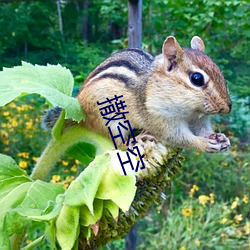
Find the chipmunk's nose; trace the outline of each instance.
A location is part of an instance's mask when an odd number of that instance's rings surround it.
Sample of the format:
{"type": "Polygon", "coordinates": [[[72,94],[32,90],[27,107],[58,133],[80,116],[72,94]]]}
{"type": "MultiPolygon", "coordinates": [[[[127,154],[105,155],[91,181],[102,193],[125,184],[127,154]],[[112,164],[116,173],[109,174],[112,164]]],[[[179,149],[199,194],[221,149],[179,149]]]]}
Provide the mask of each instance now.
{"type": "Polygon", "coordinates": [[[224,107],[219,110],[219,113],[223,114],[227,114],[230,113],[230,112],[232,108],[232,103],[230,100],[224,107]]]}

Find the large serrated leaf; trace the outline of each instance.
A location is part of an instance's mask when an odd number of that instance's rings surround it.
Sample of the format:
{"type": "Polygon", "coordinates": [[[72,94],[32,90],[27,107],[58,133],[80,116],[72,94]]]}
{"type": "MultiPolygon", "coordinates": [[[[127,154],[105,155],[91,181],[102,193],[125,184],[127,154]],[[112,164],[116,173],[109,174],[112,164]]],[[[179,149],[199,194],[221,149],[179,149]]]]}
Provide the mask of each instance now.
{"type": "Polygon", "coordinates": [[[67,250],[71,250],[73,247],[78,236],[79,232],[79,220],[80,208],[78,207],[74,207],[66,205],[65,204],[62,208],[60,213],[56,221],[56,237],[62,249],[67,250]]]}
{"type": "Polygon", "coordinates": [[[33,65],[22,61],[22,66],[17,66],[13,68],[4,68],[2,72],[0,72],[0,107],[8,103],[13,100],[17,97],[23,95],[36,93],[44,97],[54,106],[59,106],[65,110],[66,114],[66,118],[71,118],[74,120],[78,121],[78,122],[84,118],[84,115],[80,104],[76,98],[71,97],[73,89],[74,80],[72,75],[70,71],[64,67],[60,65],[49,65],[45,66],[33,65]]]}
{"type": "Polygon", "coordinates": [[[120,174],[120,172],[116,169],[110,167],[106,172],[98,189],[96,196],[96,198],[107,200],[111,200],[121,208],[124,212],[128,211],[131,204],[134,198],[136,190],[136,180],[134,176],[132,175],[127,175],[125,176],[120,174]]]}
{"type": "Polygon", "coordinates": [[[16,176],[18,177],[13,177],[3,180],[0,181],[0,200],[6,196],[12,190],[23,183],[32,181],[26,176],[16,176]]]}
{"type": "Polygon", "coordinates": [[[55,200],[56,196],[64,192],[64,189],[61,185],[43,182],[39,180],[36,180],[38,181],[33,182],[28,191],[25,198],[24,199],[20,205],[20,207],[27,209],[25,210],[32,209],[36,209],[41,211],[41,212],[46,208],[48,201],[53,200],[55,200]]]}
{"type": "Polygon", "coordinates": [[[15,188],[4,197],[1,200],[0,218],[0,222],[3,219],[6,212],[7,211],[13,208],[15,208],[21,204],[27,193],[27,192],[32,184],[32,182],[28,182],[20,185],[15,188]]]}
{"type": "Polygon", "coordinates": [[[4,155],[0,155],[1,164],[0,165],[0,202],[1,206],[0,213],[0,249],[9,249],[10,242],[9,241],[9,237],[15,233],[22,233],[24,227],[30,224],[32,218],[27,217],[41,216],[45,210],[52,210],[50,216],[54,215],[53,220],[59,213],[61,208],[59,204],[55,203],[61,199],[56,199],[58,195],[65,191],[61,185],[43,182],[39,180],[33,181],[28,177],[26,173],[19,168],[12,158],[4,155]],[[59,205],[55,213],[53,204],[59,205]],[[49,206],[50,202],[52,205],[49,206]]]}
{"type": "Polygon", "coordinates": [[[14,159],[9,156],[2,154],[0,154],[0,181],[3,180],[14,177],[21,176],[25,176],[28,178],[27,174],[18,166],[14,160],[14,159]]]}
{"type": "Polygon", "coordinates": [[[71,206],[79,206],[86,205],[93,215],[93,203],[96,193],[105,173],[110,165],[110,154],[102,154],[104,155],[97,156],[93,162],[72,182],[68,189],[65,193],[65,198],[64,203],[71,206]]]}
{"type": "Polygon", "coordinates": [[[89,210],[86,205],[80,207],[80,225],[83,226],[87,226],[95,224],[102,216],[103,212],[103,200],[95,199],[93,203],[94,213],[95,214],[91,214],[89,210]]]}

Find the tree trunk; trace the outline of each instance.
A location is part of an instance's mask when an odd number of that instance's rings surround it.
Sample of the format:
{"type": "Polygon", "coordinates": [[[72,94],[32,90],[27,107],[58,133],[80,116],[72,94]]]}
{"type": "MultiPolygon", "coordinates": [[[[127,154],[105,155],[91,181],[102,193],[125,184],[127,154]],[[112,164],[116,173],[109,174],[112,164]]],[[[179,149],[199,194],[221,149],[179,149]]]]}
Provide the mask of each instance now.
{"type": "Polygon", "coordinates": [[[60,4],[60,0],[57,0],[57,9],[58,13],[59,25],[59,29],[62,36],[63,36],[63,26],[62,17],[60,4]]]}
{"type": "Polygon", "coordinates": [[[89,4],[89,0],[83,0],[82,3],[82,12],[83,10],[82,19],[82,38],[84,41],[88,41],[90,37],[89,36],[89,19],[88,12],[89,4]]]}
{"type": "Polygon", "coordinates": [[[127,234],[125,244],[125,249],[128,250],[136,250],[137,234],[137,224],[134,224],[131,228],[129,233],[127,234]]]}
{"type": "Polygon", "coordinates": [[[129,14],[128,23],[128,47],[131,48],[141,48],[142,46],[142,0],[129,0],[128,3],[128,16],[129,14]]]}

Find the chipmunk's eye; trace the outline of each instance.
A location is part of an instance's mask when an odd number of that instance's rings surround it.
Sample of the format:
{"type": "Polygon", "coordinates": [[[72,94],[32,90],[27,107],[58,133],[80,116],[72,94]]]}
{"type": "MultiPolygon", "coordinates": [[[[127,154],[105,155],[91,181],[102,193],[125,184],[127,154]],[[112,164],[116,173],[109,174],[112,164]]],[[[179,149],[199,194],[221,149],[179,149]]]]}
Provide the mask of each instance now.
{"type": "Polygon", "coordinates": [[[191,73],[190,75],[190,79],[192,83],[196,86],[200,87],[204,85],[204,78],[202,74],[198,72],[194,72],[196,73],[191,73]]]}

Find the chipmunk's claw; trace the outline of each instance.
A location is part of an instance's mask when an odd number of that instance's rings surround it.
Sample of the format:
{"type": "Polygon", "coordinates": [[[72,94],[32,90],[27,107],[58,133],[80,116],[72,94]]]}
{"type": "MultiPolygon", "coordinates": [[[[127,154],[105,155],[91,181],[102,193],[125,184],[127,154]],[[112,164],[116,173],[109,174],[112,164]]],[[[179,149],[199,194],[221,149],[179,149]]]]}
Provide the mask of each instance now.
{"type": "MultiPolygon", "coordinates": [[[[142,133],[135,137],[136,138],[136,142],[137,142],[142,146],[144,145],[146,140],[148,140],[156,143],[156,140],[154,136],[150,135],[145,132],[142,133]]],[[[128,148],[132,150],[133,150],[133,147],[135,143],[132,141],[130,141],[129,144],[128,148]]]]}
{"type": "Polygon", "coordinates": [[[209,152],[215,152],[226,151],[230,146],[230,142],[229,140],[224,134],[220,133],[213,133],[215,134],[211,134],[208,139],[209,146],[209,152]]]}

